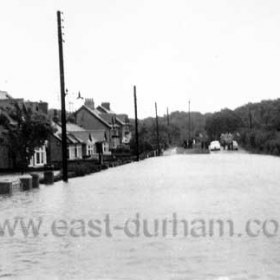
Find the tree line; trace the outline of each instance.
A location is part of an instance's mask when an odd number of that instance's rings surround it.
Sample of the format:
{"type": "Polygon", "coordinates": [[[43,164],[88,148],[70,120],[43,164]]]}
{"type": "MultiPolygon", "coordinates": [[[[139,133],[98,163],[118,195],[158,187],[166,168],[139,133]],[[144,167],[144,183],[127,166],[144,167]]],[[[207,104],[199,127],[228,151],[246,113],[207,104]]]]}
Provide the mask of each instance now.
{"type": "MultiPolygon", "coordinates": [[[[159,125],[160,143],[163,149],[174,146],[181,146],[184,140],[188,139],[189,137],[198,141],[202,139],[209,141],[216,140],[220,140],[220,136],[225,133],[229,133],[233,134],[234,139],[238,141],[241,146],[250,151],[268,154],[280,155],[280,99],[274,100],[266,100],[256,103],[249,103],[233,110],[226,108],[214,113],[210,113],[202,114],[198,112],[190,112],[190,125],[189,122],[189,116],[187,112],[172,112],[169,116],[169,124],[166,115],[159,118],[159,125]]],[[[155,118],[150,117],[139,121],[139,148],[141,153],[150,150],[156,147],[157,140],[156,135],[156,125],[155,118]]],[[[135,136],[132,139],[132,149],[135,149],[135,136]]],[[[131,120],[132,125],[134,125],[134,120],[131,120]]]]}

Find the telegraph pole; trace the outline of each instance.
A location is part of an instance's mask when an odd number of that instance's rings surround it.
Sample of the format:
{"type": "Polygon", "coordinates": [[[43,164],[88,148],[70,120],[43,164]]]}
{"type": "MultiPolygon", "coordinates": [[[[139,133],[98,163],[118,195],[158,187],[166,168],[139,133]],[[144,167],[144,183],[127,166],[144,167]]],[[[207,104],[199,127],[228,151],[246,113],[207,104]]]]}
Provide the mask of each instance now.
{"type": "Polygon", "coordinates": [[[189,107],[188,105],[189,113],[189,121],[188,125],[189,135],[189,141],[191,138],[191,121],[190,106],[190,99],[188,103],[189,107]]]}
{"type": "Polygon", "coordinates": [[[167,106],[167,123],[168,127],[170,123],[169,120],[170,122],[169,117],[169,111],[167,106]]]}
{"type": "Polygon", "coordinates": [[[155,106],[156,122],[156,127],[157,139],[157,143],[158,157],[160,154],[160,150],[159,135],[159,126],[158,121],[157,108],[157,104],[155,101],[155,106]]]}
{"type": "Polygon", "coordinates": [[[171,144],[170,129],[169,124],[170,126],[169,112],[168,106],[167,108],[167,127],[168,141],[169,146],[171,144]]]}
{"type": "Polygon", "coordinates": [[[249,109],[249,128],[252,129],[252,114],[250,106],[249,109]]]}
{"type": "Polygon", "coordinates": [[[62,139],[62,158],[63,176],[63,180],[64,182],[68,182],[68,176],[67,155],[67,149],[66,128],[66,120],[65,99],[65,90],[64,71],[63,50],[62,25],[61,27],[61,12],[57,10],[57,14],[58,36],[59,57],[60,79],[61,101],[61,117],[62,139]]]}
{"type": "Polygon", "coordinates": [[[139,161],[139,142],[138,127],[138,123],[137,106],[137,99],[136,90],[136,86],[134,86],[134,102],[135,118],[135,131],[136,147],[136,160],[139,161]]]}

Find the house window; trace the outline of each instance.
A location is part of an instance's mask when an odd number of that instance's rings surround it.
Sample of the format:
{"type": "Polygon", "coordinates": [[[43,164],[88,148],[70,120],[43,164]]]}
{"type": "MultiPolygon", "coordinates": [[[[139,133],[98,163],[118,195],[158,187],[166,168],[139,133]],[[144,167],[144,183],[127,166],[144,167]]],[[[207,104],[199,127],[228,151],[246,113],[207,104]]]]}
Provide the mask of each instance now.
{"type": "Polygon", "coordinates": [[[46,154],[46,150],[45,146],[42,146],[44,147],[36,148],[33,156],[30,161],[30,166],[36,167],[37,166],[41,166],[47,163],[46,154]]]}
{"type": "Polygon", "coordinates": [[[35,164],[40,164],[41,162],[41,156],[40,152],[35,151],[35,160],[36,158],[35,164]]]}
{"type": "Polygon", "coordinates": [[[82,157],[82,146],[81,145],[77,145],[76,148],[75,152],[76,156],[76,158],[77,158],[81,159],[82,157]]]}
{"type": "Polygon", "coordinates": [[[88,144],[87,145],[87,155],[90,156],[94,154],[94,144],[90,143],[88,144]]]}
{"type": "Polygon", "coordinates": [[[46,152],[45,147],[42,147],[35,150],[35,165],[42,165],[46,163],[46,152]]]}
{"type": "Polygon", "coordinates": [[[76,145],[75,147],[75,151],[74,149],[75,153],[75,158],[78,158],[78,150],[76,145]]]}
{"type": "Polygon", "coordinates": [[[75,159],[75,146],[71,145],[72,146],[67,147],[68,153],[68,159],[71,160],[75,159]]]}
{"type": "Polygon", "coordinates": [[[108,153],[109,151],[109,145],[106,141],[104,144],[103,142],[103,153],[108,153]]]}
{"type": "Polygon", "coordinates": [[[118,148],[117,147],[120,143],[120,139],[118,138],[113,138],[112,141],[112,148],[114,149],[118,148]]]}

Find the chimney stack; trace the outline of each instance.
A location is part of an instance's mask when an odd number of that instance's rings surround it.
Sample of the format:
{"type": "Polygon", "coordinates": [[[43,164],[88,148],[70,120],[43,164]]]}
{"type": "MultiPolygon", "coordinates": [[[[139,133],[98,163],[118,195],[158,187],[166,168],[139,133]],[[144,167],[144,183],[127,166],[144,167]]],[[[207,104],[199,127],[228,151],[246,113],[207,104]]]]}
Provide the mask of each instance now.
{"type": "Polygon", "coordinates": [[[53,114],[53,121],[56,123],[60,122],[59,121],[58,113],[56,109],[54,109],[53,114]]]}
{"type": "Polygon", "coordinates": [[[110,111],[110,103],[108,102],[105,102],[101,103],[101,106],[110,111]]]}
{"type": "Polygon", "coordinates": [[[93,98],[86,98],[85,101],[84,105],[88,107],[89,107],[89,108],[94,110],[95,108],[95,106],[93,98]]]}

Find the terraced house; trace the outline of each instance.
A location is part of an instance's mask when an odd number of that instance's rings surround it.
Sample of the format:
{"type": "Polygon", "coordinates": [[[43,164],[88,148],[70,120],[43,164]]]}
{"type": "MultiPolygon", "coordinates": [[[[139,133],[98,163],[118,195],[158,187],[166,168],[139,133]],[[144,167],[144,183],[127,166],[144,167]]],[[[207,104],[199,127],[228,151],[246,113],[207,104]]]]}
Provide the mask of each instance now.
{"type": "MultiPolygon", "coordinates": [[[[110,108],[110,103],[103,103],[95,109],[93,99],[86,99],[84,104],[74,115],[74,123],[67,122],[67,140],[68,160],[84,160],[98,158],[100,153],[106,155],[110,155],[113,150],[124,146],[129,149],[131,134],[129,121],[127,115],[114,113],[110,108]]],[[[37,168],[38,167],[43,167],[47,164],[60,163],[62,160],[62,137],[61,126],[58,120],[58,116],[54,117],[49,115],[49,120],[52,122],[53,132],[46,140],[43,146],[36,148],[34,155],[31,159],[29,167],[37,168]]],[[[5,119],[13,124],[14,120],[9,116],[9,111],[16,103],[48,116],[48,103],[44,102],[36,102],[26,101],[22,99],[14,99],[6,92],[0,90],[0,117],[5,115],[5,119]]],[[[13,169],[15,165],[11,157],[11,153],[7,145],[0,143],[0,170],[7,169],[13,169]]],[[[0,125],[0,139],[4,137],[6,132],[4,127],[0,125]]]]}
{"type": "MultiPolygon", "coordinates": [[[[78,160],[98,158],[99,153],[102,153],[106,155],[110,154],[108,141],[107,143],[104,133],[104,130],[88,130],[81,127],[75,124],[71,123],[67,123],[66,127],[67,129],[67,142],[68,160],[78,160]],[[99,145],[101,147],[102,151],[97,150],[99,145]]],[[[48,143],[48,161],[51,163],[57,163],[62,161],[62,155],[61,151],[62,147],[62,133],[60,124],[54,123],[53,124],[55,131],[50,137],[48,143]]]]}
{"type": "Polygon", "coordinates": [[[95,107],[94,100],[92,99],[86,99],[84,105],[80,108],[74,113],[75,122],[77,124],[85,129],[98,130],[104,130],[106,140],[109,142],[109,149],[114,150],[120,147],[124,147],[129,148],[129,144],[131,139],[131,126],[129,122],[128,116],[125,114],[116,114],[110,107],[110,102],[103,103],[99,106],[95,107]]]}

